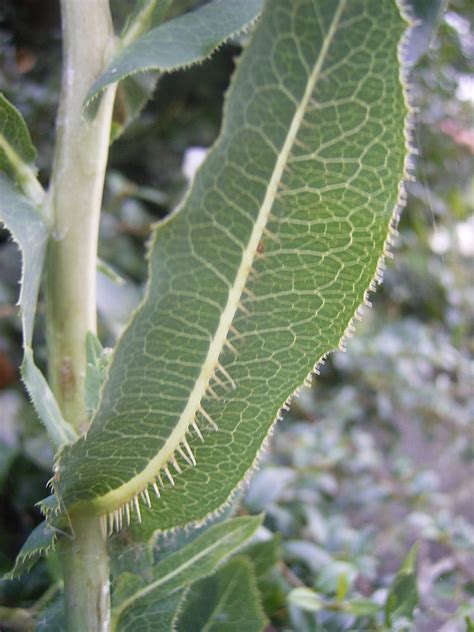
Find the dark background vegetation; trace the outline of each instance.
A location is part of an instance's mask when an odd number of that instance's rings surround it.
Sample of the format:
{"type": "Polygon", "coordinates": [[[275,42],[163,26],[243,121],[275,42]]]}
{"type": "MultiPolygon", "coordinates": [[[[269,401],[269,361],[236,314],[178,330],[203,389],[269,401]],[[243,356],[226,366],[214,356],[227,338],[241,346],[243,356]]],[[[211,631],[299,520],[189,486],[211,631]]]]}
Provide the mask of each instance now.
{"type": "MultiPolygon", "coordinates": [[[[280,533],[279,562],[260,584],[272,630],[383,630],[382,607],[393,578],[414,542],[419,542],[417,573],[419,602],[413,619],[392,628],[425,632],[462,632],[474,608],[474,515],[473,314],[474,196],[473,155],[474,151],[473,4],[468,0],[452,0],[444,16],[436,16],[436,2],[419,0],[415,5],[426,21],[410,44],[412,97],[416,112],[413,141],[419,151],[393,262],[389,262],[383,287],[373,298],[374,310],[368,310],[347,350],[331,356],[311,389],[303,392],[276,431],[242,502],[240,512],[267,512],[262,538],[280,533]],[[325,607],[300,608],[291,597],[292,588],[308,586],[324,601],[325,607]]],[[[112,147],[104,201],[100,255],[123,279],[121,284],[101,272],[99,283],[100,335],[111,345],[142,293],[146,272],[144,252],[151,225],[177,204],[187,183],[181,167],[190,147],[209,147],[218,132],[223,97],[238,49],[237,43],[225,47],[207,64],[163,79],[143,114],[112,147]]],[[[16,306],[20,258],[6,231],[0,234],[0,572],[8,570],[25,538],[42,517],[34,504],[46,494],[45,484],[50,476],[52,452],[20,385],[21,332],[16,306]]],[[[60,33],[57,0],[4,0],[0,9],[0,89],[23,113],[39,152],[40,178],[46,186],[51,162],[60,75],[60,33]]],[[[32,607],[58,576],[55,557],[38,564],[27,578],[0,585],[2,601],[6,606],[32,607]]],[[[37,331],[37,357],[44,362],[43,314],[40,303],[37,331]]],[[[131,2],[111,0],[118,21],[131,2]]],[[[194,3],[177,1],[177,8],[194,3]]]]}

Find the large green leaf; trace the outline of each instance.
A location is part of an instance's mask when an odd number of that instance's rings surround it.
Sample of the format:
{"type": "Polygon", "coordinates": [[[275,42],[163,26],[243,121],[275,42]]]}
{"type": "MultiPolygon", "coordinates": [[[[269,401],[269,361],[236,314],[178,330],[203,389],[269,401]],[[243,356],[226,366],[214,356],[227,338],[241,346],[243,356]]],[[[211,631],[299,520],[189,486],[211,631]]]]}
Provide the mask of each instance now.
{"type": "MultiPolygon", "coordinates": [[[[114,629],[129,629],[130,621],[136,621],[136,617],[140,617],[147,611],[148,626],[158,625],[159,619],[152,617],[150,609],[155,611],[157,602],[166,602],[167,597],[172,595],[199,579],[212,573],[220,563],[244,544],[255,532],[261,522],[261,517],[238,518],[215,525],[183,548],[167,557],[153,568],[153,579],[148,582],[136,575],[125,573],[119,580],[113,596],[114,605],[113,622],[114,629]]],[[[158,630],[163,628],[151,627],[149,629],[158,630]]],[[[164,616],[160,609],[160,613],[154,616],[164,616]]]]}
{"type": "Polygon", "coordinates": [[[199,582],[192,586],[186,596],[183,611],[178,620],[177,632],[244,632],[260,632],[265,629],[267,621],[261,605],[252,566],[250,562],[244,558],[238,558],[230,561],[214,575],[199,582]]]}
{"type": "Polygon", "coordinates": [[[95,84],[88,96],[89,102],[110,84],[117,82],[138,72],[157,70],[161,72],[171,72],[203,61],[228,39],[241,31],[250,23],[256,19],[261,9],[262,0],[213,0],[201,8],[173,19],[147,32],[122,50],[118,54],[95,84]]]}
{"type": "Polygon", "coordinates": [[[256,457],[283,405],[323,357],[342,342],[367,293],[380,279],[383,252],[400,207],[401,181],[404,175],[406,106],[400,78],[398,51],[405,24],[394,1],[364,0],[270,0],[240,62],[227,100],[221,136],[197,175],[180,211],[157,227],[150,254],[150,281],[145,299],[116,347],[98,410],[86,436],[61,452],[59,493],[70,512],[83,510],[112,516],[119,527],[134,507],[143,518],[142,535],[202,520],[223,506],[254,466],[256,457]],[[151,489],[160,497],[147,509],[151,489]]]}

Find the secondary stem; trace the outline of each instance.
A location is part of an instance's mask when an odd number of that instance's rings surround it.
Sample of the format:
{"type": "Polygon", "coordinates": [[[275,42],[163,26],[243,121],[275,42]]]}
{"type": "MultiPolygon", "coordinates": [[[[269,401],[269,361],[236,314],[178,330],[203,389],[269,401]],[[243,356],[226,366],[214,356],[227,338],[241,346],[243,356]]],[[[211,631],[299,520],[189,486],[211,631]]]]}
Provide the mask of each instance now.
{"type": "MultiPolygon", "coordinates": [[[[88,119],[82,111],[88,91],[103,69],[114,47],[114,36],[108,0],[61,0],[64,60],[61,97],[57,125],[57,141],[51,186],[46,206],[53,224],[53,235],[49,246],[46,279],[47,336],[49,381],[66,419],[81,432],[87,427],[84,392],[86,363],[85,338],[87,331],[96,332],[96,270],[98,231],[104,180],[108,152],[114,95],[114,87],[105,92],[94,118],[88,119]]],[[[110,628],[109,568],[106,541],[101,531],[98,518],[78,515],[72,521],[73,539],[64,538],[59,546],[63,567],[66,613],[67,632],[107,632],[110,628]]]]}

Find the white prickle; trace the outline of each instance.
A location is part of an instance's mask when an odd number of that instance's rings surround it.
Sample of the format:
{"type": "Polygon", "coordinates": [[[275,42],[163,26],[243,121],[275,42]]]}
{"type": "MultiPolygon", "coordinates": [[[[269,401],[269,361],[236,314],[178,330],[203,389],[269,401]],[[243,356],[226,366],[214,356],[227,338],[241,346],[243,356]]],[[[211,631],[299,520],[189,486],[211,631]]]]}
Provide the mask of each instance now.
{"type": "Polygon", "coordinates": [[[142,498],[149,508],[151,508],[151,502],[148,490],[146,487],[141,493],[142,498]]]}
{"type": "Polygon", "coordinates": [[[222,388],[225,390],[228,390],[229,386],[222,381],[215,371],[212,379],[222,388]]]}
{"type": "Polygon", "coordinates": [[[238,355],[238,351],[234,345],[227,339],[226,339],[225,343],[224,343],[227,348],[235,355],[237,356],[238,355]]]}
{"type": "Polygon", "coordinates": [[[140,524],[141,522],[141,514],[139,505],[139,501],[138,496],[135,496],[133,500],[136,513],[137,513],[138,521],[140,524]]]}
{"type": "Polygon", "coordinates": [[[204,439],[202,434],[195,420],[193,420],[191,424],[194,430],[198,436],[201,441],[204,442],[204,439]]]}
{"type": "Polygon", "coordinates": [[[245,286],[244,287],[242,290],[242,292],[252,300],[256,300],[257,297],[256,296],[250,289],[245,286]]]}
{"type": "MultiPolygon", "coordinates": [[[[240,338],[241,336],[240,334],[234,325],[231,324],[229,328],[229,330],[236,338],[240,338]]],[[[252,268],[251,269],[252,271],[252,268]]]]}
{"type": "Polygon", "coordinates": [[[182,445],[183,445],[190,459],[193,466],[196,466],[196,460],[187,440],[184,438],[182,441],[182,445]]]}
{"type": "Polygon", "coordinates": [[[217,394],[210,385],[208,385],[206,391],[208,391],[214,399],[219,400],[219,396],[217,394]]]}
{"type": "Polygon", "coordinates": [[[220,372],[228,381],[234,389],[236,388],[236,384],[232,377],[231,377],[229,373],[221,363],[217,363],[217,367],[220,372]]]}
{"type": "Polygon", "coordinates": [[[207,412],[204,410],[205,409],[201,407],[200,406],[199,411],[209,423],[216,431],[218,430],[218,426],[217,425],[207,412]]]}
{"type": "Polygon", "coordinates": [[[174,479],[172,475],[167,466],[163,467],[165,474],[169,481],[172,486],[176,485],[175,484],[174,479]]]}
{"type": "Polygon", "coordinates": [[[179,454],[188,465],[192,466],[193,464],[187,453],[186,453],[180,445],[179,447],[178,445],[177,450],[179,454]]]}
{"type": "Polygon", "coordinates": [[[247,307],[241,302],[239,302],[238,305],[238,307],[243,314],[247,316],[250,316],[251,314],[247,307]]]}
{"type": "Polygon", "coordinates": [[[107,519],[106,515],[101,515],[100,518],[100,526],[102,535],[105,539],[107,536],[107,519]]]}
{"type": "Polygon", "coordinates": [[[173,456],[171,460],[172,461],[170,461],[177,473],[182,473],[182,470],[177,461],[175,457],[173,456]]]}

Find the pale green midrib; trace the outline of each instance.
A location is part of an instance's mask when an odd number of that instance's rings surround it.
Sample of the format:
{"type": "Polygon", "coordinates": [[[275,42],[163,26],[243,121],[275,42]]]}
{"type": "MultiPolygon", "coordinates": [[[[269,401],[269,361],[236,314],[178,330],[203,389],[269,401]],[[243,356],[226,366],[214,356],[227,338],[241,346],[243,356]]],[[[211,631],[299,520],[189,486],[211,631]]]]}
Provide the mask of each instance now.
{"type": "Polygon", "coordinates": [[[35,205],[40,205],[44,199],[45,193],[37,179],[33,169],[25,163],[8,141],[3,134],[0,134],[0,147],[4,152],[9,162],[13,168],[16,174],[24,192],[35,205]]]}
{"type": "Polygon", "coordinates": [[[233,531],[200,551],[192,557],[162,577],[139,590],[126,600],[115,610],[114,615],[115,620],[118,620],[122,613],[136,601],[143,598],[160,586],[168,582],[181,573],[185,571],[204,557],[210,554],[216,549],[222,547],[227,539],[234,540],[238,531],[233,531]]]}
{"type": "MultiPolygon", "coordinates": [[[[314,68],[308,79],[306,89],[300,104],[295,113],[286,138],[279,155],[264,199],[247,246],[242,255],[242,260],[235,278],[234,285],[230,288],[227,303],[221,315],[218,327],[210,344],[209,350],[187,404],[174,429],[161,449],[142,471],[122,485],[100,496],[83,502],[101,513],[106,513],[117,509],[138,494],[152,482],[161,468],[165,466],[173,454],[198,411],[223,348],[236,313],[239,308],[239,303],[260,241],[267,223],[287,161],[304,117],[309,102],[321,73],[322,67],[336,31],[347,0],[340,0],[314,68]]],[[[186,205],[186,197],[182,207],[186,205]]]]}

